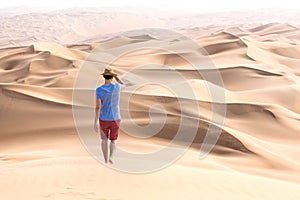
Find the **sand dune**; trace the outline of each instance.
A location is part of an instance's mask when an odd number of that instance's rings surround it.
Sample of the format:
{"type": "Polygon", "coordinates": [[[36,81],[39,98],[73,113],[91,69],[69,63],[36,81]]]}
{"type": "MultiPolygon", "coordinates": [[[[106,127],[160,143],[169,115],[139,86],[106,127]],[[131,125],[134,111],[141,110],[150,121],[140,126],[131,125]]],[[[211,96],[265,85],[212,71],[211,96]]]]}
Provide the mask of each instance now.
{"type": "Polygon", "coordinates": [[[90,12],[86,11],[72,12],[66,10],[66,11],[34,13],[35,12],[29,13],[2,15],[0,19],[0,27],[1,31],[0,38],[0,44],[2,47],[17,46],[22,46],[29,45],[34,42],[40,42],[40,41],[64,44],[81,44],[83,40],[87,40],[87,38],[104,38],[106,34],[140,28],[157,27],[163,27],[164,22],[154,17],[149,17],[142,14],[135,14],[127,12],[102,12],[92,11],[90,12]]]}
{"type": "MultiPolygon", "coordinates": [[[[196,28],[185,28],[180,30],[184,35],[192,36],[199,45],[198,49],[185,48],[187,44],[183,37],[165,36],[146,31],[130,35],[123,35],[106,39],[92,36],[85,32],[85,25],[78,22],[72,29],[78,34],[87,36],[86,44],[72,44],[67,41],[68,33],[61,38],[50,42],[36,42],[26,46],[12,47],[18,35],[10,31],[6,40],[1,39],[2,48],[0,52],[0,125],[1,129],[0,138],[0,192],[3,199],[17,199],[21,198],[39,199],[184,199],[300,199],[300,153],[299,142],[300,138],[299,79],[299,56],[300,48],[299,27],[275,23],[256,26],[208,27],[206,31],[196,28]],[[166,115],[166,121],[161,130],[146,138],[147,134],[142,132],[125,117],[122,123],[122,129],[119,142],[119,148],[134,152],[143,153],[151,152],[162,148],[174,139],[179,126],[183,126],[187,134],[198,123],[197,133],[190,147],[185,155],[168,168],[152,173],[137,175],[123,173],[104,167],[92,157],[102,160],[99,146],[97,146],[99,154],[90,156],[84,148],[84,141],[80,141],[76,131],[72,113],[74,83],[82,66],[87,65],[91,68],[90,74],[97,77],[103,68],[114,55],[108,54],[133,45],[144,47],[150,44],[163,49],[138,49],[122,56],[110,63],[129,86],[122,92],[121,105],[125,104],[124,99],[130,98],[129,110],[133,121],[142,127],[150,124],[159,126],[166,115]],[[203,47],[217,69],[200,69],[201,73],[208,74],[218,70],[223,80],[226,102],[215,102],[212,98],[208,85],[219,89],[223,86],[209,82],[181,56],[191,56],[203,51],[203,47]],[[212,152],[204,160],[199,160],[199,151],[210,125],[222,127],[222,132],[212,152]],[[213,111],[211,107],[216,104],[226,104],[226,115],[223,126],[212,121],[213,111]],[[195,96],[187,96],[183,93],[176,94],[163,85],[175,88],[184,88],[184,84],[188,84],[195,96]],[[163,51],[167,47],[179,49],[178,53],[163,51]],[[142,84],[148,80],[162,84],[142,84]],[[186,120],[187,124],[181,124],[182,117],[186,120]],[[134,130],[130,135],[125,130],[134,130]],[[153,109],[151,120],[149,110],[153,109]],[[69,43],[68,47],[60,43],[69,43]],[[153,108],[158,103],[161,107],[153,108]],[[178,73],[182,79],[178,79],[178,73]]],[[[89,95],[93,92],[93,88],[87,88],[79,106],[93,113],[93,107],[87,103],[89,95]]],[[[99,136],[91,131],[84,133],[95,145],[100,145],[99,136]]],[[[130,164],[138,161],[124,157],[119,153],[116,159],[120,164],[130,164]]],[[[92,122],[88,116],[83,123],[87,130],[91,130],[92,122]]],[[[177,139],[179,147],[185,142],[185,136],[177,139]]],[[[158,160],[149,160],[145,159],[137,163],[154,163],[158,160]]],[[[20,39],[23,44],[31,41],[20,39]]],[[[30,29],[38,34],[39,29],[30,29]]],[[[26,15],[22,17],[36,17],[33,15],[26,15]]],[[[47,41],[48,37],[37,39],[47,41]]],[[[41,30],[49,31],[50,27],[41,30]]]]}

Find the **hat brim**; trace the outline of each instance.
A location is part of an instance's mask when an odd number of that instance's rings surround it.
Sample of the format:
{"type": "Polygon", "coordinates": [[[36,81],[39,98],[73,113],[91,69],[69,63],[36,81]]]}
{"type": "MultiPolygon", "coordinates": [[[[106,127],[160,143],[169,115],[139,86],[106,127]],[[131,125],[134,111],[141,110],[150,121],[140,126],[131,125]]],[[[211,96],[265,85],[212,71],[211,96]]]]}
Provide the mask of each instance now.
{"type": "Polygon", "coordinates": [[[118,74],[114,73],[103,73],[100,75],[107,75],[116,76],[118,74]]]}

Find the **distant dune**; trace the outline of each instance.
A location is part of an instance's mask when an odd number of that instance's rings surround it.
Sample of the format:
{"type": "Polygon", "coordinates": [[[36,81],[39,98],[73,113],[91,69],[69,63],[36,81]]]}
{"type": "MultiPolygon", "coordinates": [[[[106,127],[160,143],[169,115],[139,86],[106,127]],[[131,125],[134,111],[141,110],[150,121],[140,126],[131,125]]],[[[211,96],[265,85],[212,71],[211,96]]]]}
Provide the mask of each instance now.
{"type": "MultiPolygon", "coordinates": [[[[149,18],[135,14],[123,13],[88,13],[69,13],[29,14],[1,16],[0,21],[0,128],[0,194],[3,199],[190,199],[271,199],[298,200],[300,196],[300,106],[300,28],[294,23],[254,23],[236,25],[229,23],[209,26],[194,25],[169,19],[149,18]],[[160,131],[148,139],[139,139],[121,131],[118,147],[140,153],[146,153],[162,148],[172,140],[176,134],[182,115],[192,122],[196,121],[199,125],[196,136],[191,146],[185,155],[168,168],[152,173],[137,175],[115,171],[101,165],[88,154],[80,141],[76,131],[72,113],[72,97],[74,86],[80,67],[87,63],[98,73],[91,75],[97,76],[101,73],[102,67],[112,54],[101,54],[93,60],[91,53],[98,47],[97,51],[114,52],[131,45],[167,47],[175,46],[182,50],[181,55],[193,54],[201,49],[185,49],[188,44],[183,38],[170,35],[160,35],[148,29],[138,32],[134,35],[117,35],[116,32],[149,27],[173,29],[193,39],[199,46],[203,47],[222,77],[226,99],[226,115],[220,136],[212,152],[203,160],[199,160],[199,150],[211,121],[213,101],[207,87],[208,82],[188,63],[177,54],[158,50],[140,49],[122,56],[110,64],[129,86],[122,93],[123,100],[127,95],[132,95],[130,102],[130,113],[136,123],[142,126],[149,124],[149,109],[156,103],[164,107],[167,117],[166,123],[160,131]],[[150,76],[153,81],[165,81],[178,87],[187,82],[195,94],[194,98],[179,97],[158,84],[143,85],[136,80],[148,80],[150,76]],[[176,77],[179,72],[185,81],[180,82],[176,77]],[[131,79],[125,76],[130,70],[133,74],[131,79]],[[196,103],[199,113],[191,108],[196,103]],[[184,106],[179,105],[178,98],[182,99],[184,106]],[[139,70],[133,70],[138,66],[145,66],[139,70]],[[137,93],[130,89],[138,87],[137,93]]],[[[99,146],[99,136],[92,131],[85,134],[99,146]]],[[[117,153],[115,162],[128,163],[132,162],[117,153]]],[[[159,113],[152,118],[152,123],[161,123],[159,113]]],[[[123,118],[122,127],[130,126],[128,119],[123,118]]],[[[156,163],[155,159],[141,161],[141,165],[147,163],[156,163]]],[[[85,120],[86,127],[92,126],[92,121],[85,120]]],[[[102,160],[99,147],[97,157],[102,160]]],[[[187,134],[190,127],[185,123],[187,134]]]]}
{"type": "MultiPolygon", "coordinates": [[[[91,8],[81,9],[77,8],[48,12],[42,9],[34,9],[19,7],[0,10],[1,15],[0,18],[0,46],[4,47],[29,45],[34,42],[40,41],[47,42],[52,42],[62,44],[80,44],[85,42],[99,40],[107,37],[111,34],[134,29],[151,28],[160,28],[179,29],[184,28],[216,31],[215,29],[224,29],[224,26],[239,25],[248,24],[256,26],[271,23],[288,23],[294,25],[300,24],[300,13],[295,10],[264,9],[258,10],[240,11],[217,13],[196,14],[190,15],[184,14],[158,13],[151,9],[145,9],[121,8],[117,11],[109,9],[91,8]],[[211,26],[217,26],[214,30],[211,26]]],[[[292,37],[297,37],[294,33],[292,37]]]]}

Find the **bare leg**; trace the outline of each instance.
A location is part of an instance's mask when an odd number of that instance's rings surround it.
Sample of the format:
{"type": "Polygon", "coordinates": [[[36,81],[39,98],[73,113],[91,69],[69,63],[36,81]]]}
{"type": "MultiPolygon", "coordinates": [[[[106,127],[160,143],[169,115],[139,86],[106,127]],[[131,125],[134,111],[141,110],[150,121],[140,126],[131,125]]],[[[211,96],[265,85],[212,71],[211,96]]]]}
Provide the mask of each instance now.
{"type": "Polygon", "coordinates": [[[105,162],[106,164],[108,160],[108,140],[107,139],[103,139],[101,142],[101,145],[104,158],[105,162]]]}
{"type": "Polygon", "coordinates": [[[113,164],[113,157],[115,153],[116,149],[116,140],[111,140],[110,145],[110,150],[109,163],[113,164]]]}

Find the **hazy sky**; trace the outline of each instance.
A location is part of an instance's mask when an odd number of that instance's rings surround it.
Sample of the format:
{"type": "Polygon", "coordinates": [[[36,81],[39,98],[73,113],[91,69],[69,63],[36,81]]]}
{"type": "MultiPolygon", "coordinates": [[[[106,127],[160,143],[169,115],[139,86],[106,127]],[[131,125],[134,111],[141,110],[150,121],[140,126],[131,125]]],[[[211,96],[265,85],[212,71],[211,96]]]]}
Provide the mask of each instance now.
{"type": "Polygon", "coordinates": [[[145,0],[147,1],[139,0],[9,0],[4,3],[0,3],[0,7],[28,6],[31,7],[61,8],[80,7],[112,7],[117,6],[124,7],[128,6],[145,7],[149,7],[161,10],[169,10],[189,12],[216,12],[220,11],[241,10],[249,9],[270,8],[281,8],[300,9],[299,1],[293,0],[246,0],[248,1],[242,0],[145,0]]]}

